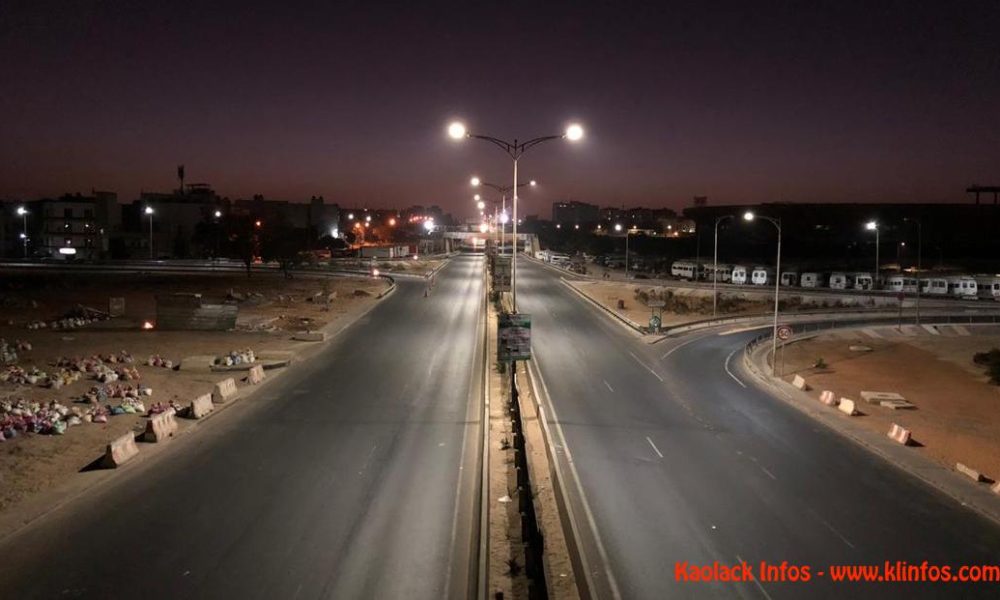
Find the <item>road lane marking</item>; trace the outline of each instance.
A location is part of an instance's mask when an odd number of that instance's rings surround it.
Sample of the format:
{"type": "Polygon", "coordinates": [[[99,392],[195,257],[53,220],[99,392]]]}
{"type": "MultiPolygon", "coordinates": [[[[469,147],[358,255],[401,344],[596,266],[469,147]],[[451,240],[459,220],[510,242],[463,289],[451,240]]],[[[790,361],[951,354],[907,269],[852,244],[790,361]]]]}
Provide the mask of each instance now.
{"type": "Polygon", "coordinates": [[[773,480],[777,480],[776,476],[772,473],[765,467],[761,466],[763,465],[758,465],[759,468],[765,473],[773,480]]]}
{"type": "Polygon", "coordinates": [[[819,514],[814,511],[810,511],[813,515],[843,542],[852,549],[856,549],[856,546],[852,543],[826,520],[822,518],[819,514]]]}
{"type": "Polygon", "coordinates": [[[669,350],[661,356],[661,360],[665,359],[671,355],[674,352],[693,342],[703,339],[704,335],[700,337],[695,337],[675,346],[669,350]]]}
{"type": "Polygon", "coordinates": [[[725,370],[728,375],[741,386],[744,388],[748,387],[742,381],[733,374],[729,367],[729,364],[733,355],[742,348],[737,348],[732,351],[727,357],[725,363],[725,370]]]}
{"type": "Polygon", "coordinates": [[[605,380],[603,380],[604,384],[609,390],[609,391],[614,392],[614,390],[610,384],[605,380]]]}
{"type": "MultiPolygon", "coordinates": [[[[758,577],[752,577],[751,579],[763,595],[769,600],[774,600],[767,592],[758,579],[758,577]]],[[[739,555],[736,555],[737,561],[740,563],[746,563],[739,555]]]]}
{"type": "Polygon", "coordinates": [[[646,440],[647,440],[649,444],[655,452],[661,459],[664,458],[663,454],[662,454],[654,443],[649,436],[646,436],[646,440]]]}
{"type": "Polygon", "coordinates": [[[651,368],[642,361],[633,353],[629,350],[629,354],[642,366],[662,382],[665,380],[651,368]]]}

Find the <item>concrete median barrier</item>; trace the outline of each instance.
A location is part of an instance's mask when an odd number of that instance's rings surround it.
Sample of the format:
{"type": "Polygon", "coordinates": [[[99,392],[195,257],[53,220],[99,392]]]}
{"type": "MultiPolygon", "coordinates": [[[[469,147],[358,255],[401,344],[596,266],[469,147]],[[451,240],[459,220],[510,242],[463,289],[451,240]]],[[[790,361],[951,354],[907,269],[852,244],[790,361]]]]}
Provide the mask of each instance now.
{"type": "Polygon", "coordinates": [[[956,463],[955,470],[976,482],[981,482],[986,481],[986,478],[978,471],[961,463],[956,463]]]}
{"type": "Polygon", "coordinates": [[[138,448],[135,442],[135,437],[134,433],[130,431],[107,444],[105,454],[101,462],[101,466],[105,468],[115,468],[123,464],[138,454],[138,448]]]}
{"type": "Polygon", "coordinates": [[[861,413],[857,412],[855,401],[844,397],[841,397],[838,405],[838,409],[842,412],[849,416],[856,416],[861,413]]]}
{"type": "Polygon", "coordinates": [[[161,413],[152,415],[146,425],[146,428],[142,438],[143,442],[155,443],[163,441],[177,433],[178,427],[175,417],[175,410],[171,408],[161,413]]]}
{"type": "Polygon", "coordinates": [[[795,375],[793,379],[792,384],[797,389],[805,391],[809,389],[809,387],[806,383],[805,379],[799,375],[795,375]]]}
{"type": "Polygon", "coordinates": [[[228,378],[215,384],[212,394],[212,402],[221,404],[226,402],[237,394],[236,384],[234,378],[228,378]]]}
{"type": "Polygon", "coordinates": [[[893,392],[865,391],[861,391],[860,396],[863,401],[869,404],[873,404],[877,405],[884,401],[906,401],[900,394],[893,392]]]}
{"type": "Polygon", "coordinates": [[[256,385],[262,382],[265,378],[265,373],[262,365],[256,365],[251,367],[248,373],[247,380],[251,385],[256,385]]]}
{"type": "Polygon", "coordinates": [[[326,338],[325,332],[306,331],[293,334],[293,340],[297,341],[316,342],[323,342],[326,338]]]}
{"type": "Polygon", "coordinates": [[[212,399],[212,394],[204,394],[194,399],[189,406],[188,411],[188,416],[191,418],[198,419],[202,418],[214,410],[214,407],[212,399]]]}
{"type": "Polygon", "coordinates": [[[911,434],[910,430],[904,428],[897,424],[893,423],[888,431],[887,436],[897,442],[903,445],[909,445],[911,440],[911,434]]]}
{"type": "Polygon", "coordinates": [[[819,400],[824,404],[828,406],[838,406],[838,401],[833,392],[829,390],[825,390],[821,392],[819,400]]]}

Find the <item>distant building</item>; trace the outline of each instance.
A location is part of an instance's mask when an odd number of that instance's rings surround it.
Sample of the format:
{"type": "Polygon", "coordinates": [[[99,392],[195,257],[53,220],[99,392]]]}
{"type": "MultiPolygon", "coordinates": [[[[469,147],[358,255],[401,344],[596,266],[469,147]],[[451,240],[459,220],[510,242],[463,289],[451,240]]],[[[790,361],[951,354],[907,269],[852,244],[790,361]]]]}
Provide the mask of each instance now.
{"type": "MultiPolygon", "coordinates": [[[[89,197],[78,193],[53,199],[44,199],[16,204],[27,208],[28,241],[29,255],[33,257],[59,257],[91,260],[106,257],[109,251],[109,241],[121,228],[121,210],[114,192],[94,191],[89,197]]],[[[15,237],[17,249],[12,252],[8,251],[8,255],[19,256],[24,253],[20,235],[24,222],[19,216],[13,223],[17,230],[15,237]]]]}
{"type": "Polygon", "coordinates": [[[600,220],[600,210],[597,205],[576,201],[564,201],[560,202],[554,202],[552,206],[552,219],[555,223],[578,224],[584,224],[595,223],[600,220]]]}

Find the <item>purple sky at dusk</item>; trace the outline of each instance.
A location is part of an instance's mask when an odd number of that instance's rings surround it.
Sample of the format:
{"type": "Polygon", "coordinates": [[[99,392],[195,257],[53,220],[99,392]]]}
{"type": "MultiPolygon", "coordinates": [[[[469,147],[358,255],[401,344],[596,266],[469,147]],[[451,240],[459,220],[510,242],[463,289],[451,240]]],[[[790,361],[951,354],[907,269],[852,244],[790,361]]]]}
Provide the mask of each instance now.
{"type": "Polygon", "coordinates": [[[707,195],[711,204],[769,201],[964,201],[967,184],[1000,184],[1000,4],[994,1],[937,2],[545,3],[317,3],[306,6],[207,3],[89,2],[6,2],[0,13],[0,198],[27,198],[96,189],[115,190],[125,202],[143,190],[172,190],[176,164],[186,164],[188,182],[208,182],[223,196],[305,200],[316,193],[342,205],[395,206],[437,203],[454,212],[471,206],[470,174],[503,183],[510,179],[510,160],[483,141],[452,142],[443,134],[448,121],[461,116],[475,133],[522,139],[561,132],[566,123],[577,119],[588,129],[585,144],[548,143],[525,154],[520,172],[543,183],[528,199],[546,216],[554,199],[576,199],[595,203],[682,207],[695,195],[707,195]]]}

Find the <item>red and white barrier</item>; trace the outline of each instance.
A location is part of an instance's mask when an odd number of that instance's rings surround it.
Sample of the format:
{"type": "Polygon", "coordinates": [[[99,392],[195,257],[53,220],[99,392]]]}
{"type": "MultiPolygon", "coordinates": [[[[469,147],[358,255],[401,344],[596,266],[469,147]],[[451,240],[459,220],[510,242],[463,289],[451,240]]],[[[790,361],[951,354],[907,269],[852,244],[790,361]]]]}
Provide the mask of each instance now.
{"type": "Polygon", "coordinates": [[[856,410],[855,401],[844,397],[841,397],[838,406],[839,410],[849,416],[855,416],[861,414],[856,410]]]}
{"type": "Polygon", "coordinates": [[[974,481],[979,482],[985,481],[985,478],[979,471],[967,466],[962,463],[956,463],[956,470],[960,473],[968,477],[974,481]]]}
{"type": "Polygon", "coordinates": [[[838,401],[833,392],[829,390],[825,390],[821,392],[819,400],[823,403],[828,406],[838,406],[838,401]]]}
{"type": "Polygon", "coordinates": [[[887,436],[891,439],[903,445],[908,445],[911,440],[911,434],[910,430],[904,428],[894,423],[893,422],[887,436]]]}
{"type": "Polygon", "coordinates": [[[805,391],[809,389],[808,385],[803,377],[799,375],[795,375],[793,379],[792,384],[797,389],[805,391]]]}
{"type": "Polygon", "coordinates": [[[214,410],[211,394],[204,394],[192,400],[188,410],[187,416],[191,418],[198,419],[202,418],[214,410]]]}
{"type": "Polygon", "coordinates": [[[102,461],[102,466],[106,468],[115,468],[128,461],[138,454],[138,448],[135,442],[134,434],[130,431],[112,441],[107,445],[105,455],[102,461]]]}
{"type": "Polygon", "coordinates": [[[250,384],[255,385],[259,384],[265,379],[265,375],[264,370],[262,365],[256,365],[250,368],[247,379],[250,384]]]}
{"type": "Polygon", "coordinates": [[[212,401],[215,403],[224,403],[237,394],[237,390],[234,378],[228,378],[215,384],[212,394],[212,401]]]}
{"type": "Polygon", "coordinates": [[[175,412],[173,407],[161,413],[152,415],[146,425],[146,428],[142,438],[144,442],[155,443],[163,441],[177,433],[178,427],[175,417],[175,412]]]}

